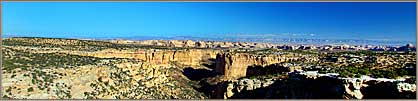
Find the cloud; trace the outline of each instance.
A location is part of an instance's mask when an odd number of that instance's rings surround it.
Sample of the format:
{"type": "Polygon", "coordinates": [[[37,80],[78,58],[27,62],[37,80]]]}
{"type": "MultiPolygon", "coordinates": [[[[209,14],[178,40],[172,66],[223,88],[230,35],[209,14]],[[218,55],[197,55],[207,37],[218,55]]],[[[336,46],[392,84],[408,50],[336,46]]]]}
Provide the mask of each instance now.
{"type": "Polygon", "coordinates": [[[310,34],[310,36],[315,36],[315,34],[310,34]]]}

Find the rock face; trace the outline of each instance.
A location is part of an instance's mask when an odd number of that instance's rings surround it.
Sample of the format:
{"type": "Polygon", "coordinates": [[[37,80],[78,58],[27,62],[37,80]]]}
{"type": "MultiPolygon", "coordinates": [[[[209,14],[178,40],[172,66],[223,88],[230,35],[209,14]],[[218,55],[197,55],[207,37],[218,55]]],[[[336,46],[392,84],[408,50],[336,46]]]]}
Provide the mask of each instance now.
{"type": "Polygon", "coordinates": [[[217,54],[216,59],[216,72],[223,74],[225,77],[225,79],[235,79],[241,77],[245,77],[246,75],[246,71],[248,67],[248,66],[255,65],[266,65],[270,63],[277,63],[278,61],[276,60],[268,59],[268,57],[259,57],[248,54],[242,53],[235,54],[231,53],[223,53],[225,54],[219,53],[221,54],[217,54]]]}
{"type": "Polygon", "coordinates": [[[415,92],[416,90],[416,85],[415,84],[403,83],[398,83],[397,86],[397,90],[398,88],[399,92],[410,91],[411,92],[415,92]]]}
{"type": "Polygon", "coordinates": [[[225,99],[230,98],[234,96],[234,94],[243,92],[244,91],[250,91],[255,90],[261,88],[267,87],[274,83],[274,79],[266,79],[262,80],[256,79],[243,79],[239,80],[235,80],[231,82],[227,82],[227,87],[225,91],[224,98],[225,99]]]}
{"type": "Polygon", "coordinates": [[[344,80],[345,98],[346,97],[348,99],[361,99],[363,98],[363,94],[361,93],[360,88],[362,87],[363,81],[364,80],[356,79],[351,79],[349,80],[344,80]]]}
{"type": "Polygon", "coordinates": [[[149,63],[157,65],[166,65],[172,62],[176,61],[184,65],[198,66],[201,62],[206,60],[213,59],[216,57],[216,53],[220,50],[214,50],[206,49],[208,50],[199,49],[195,49],[175,50],[145,50],[129,51],[115,50],[111,49],[113,50],[105,50],[98,52],[85,54],[85,55],[90,56],[105,58],[110,58],[114,57],[123,58],[132,58],[144,60],[148,62],[149,63]]]}
{"type": "Polygon", "coordinates": [[[203,61],[215,58],[217,52],[213,50],[199,50],[195,49],[197,50],[192,50],[174,51],[168,51],[152,52],[146,53],[139,57],[138,58],[148,61],[151,63],[156,64],[167,64],[171,61],[176,61],[179,63],[186,65],[198,66],[203,61]]]}
{"type": "Polygon", "coordinates": [[[232,97],[234,93],[232,90],[234,89],[234,86],[231,82],[230,85],[229,83],[227,87],[226,94],[225,93],[226,97],[223,98],[225,99],[229,97],[232,97]]]}
{"type": "Polygon", "coordinates": [[[241,77],[245,77],[247,73],[247,68],[250,66],[263,66],[272,65],[270,64],[285,62],[297,60],[306,60],[313,61],[316,59],[310,59],[309,57],[305,57],[296,55],[281,55],[277,54],[265,55],[258,55],[246,53],[235,53],[227,52],[225,53],[218,53],[216,56],[216,67],[215,71],[223,75],[224,75],[225,79],[230,80],[236,79],[241,77]]]}

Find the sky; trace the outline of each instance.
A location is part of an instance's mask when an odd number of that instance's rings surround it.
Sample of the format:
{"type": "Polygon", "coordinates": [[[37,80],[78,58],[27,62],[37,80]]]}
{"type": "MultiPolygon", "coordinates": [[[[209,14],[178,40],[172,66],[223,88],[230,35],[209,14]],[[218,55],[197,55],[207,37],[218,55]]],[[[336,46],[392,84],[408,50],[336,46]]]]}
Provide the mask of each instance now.
{"type": "Polygon", "coordinates": [[[52,37],[122,37],[161,36],[166,37],[173,36],[204,37],[257,37],[298,38],[339,39],[359,39],[382,40],[395,40],[416,41],[416,2],[358,2],[354,3],[346,2],[337,2],[333,3],[325,2],[215,2],[2,2],[2,32],[3,36],[29,36],[52,37]]]}

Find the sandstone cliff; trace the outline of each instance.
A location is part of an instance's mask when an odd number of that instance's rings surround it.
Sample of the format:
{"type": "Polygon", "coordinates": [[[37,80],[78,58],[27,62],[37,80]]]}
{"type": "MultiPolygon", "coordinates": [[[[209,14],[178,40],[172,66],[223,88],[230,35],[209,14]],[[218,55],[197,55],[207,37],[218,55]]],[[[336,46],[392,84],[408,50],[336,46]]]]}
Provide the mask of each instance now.
{"type": "Polygon", "coordinates": [[[270,64],[285,62],[294,61],[298,60],[299,61],[314,61],[318,60],[311,57],[310,57],[292,54],[285,54],[287,55],[281,54],[260,55],[258,55],[247,53],[235,53],[228,52],[224,53],[218,53],[216,56],[216,66],[215,71],[225,76],[225,79],[235,79],[246,76],[247,68],[250,66],[263,66],[272,65],[270,64]]]}
{"type": "Polygon", "coordinates": [[[206,61],[210,59],[214,59],[219,50],[201,49],[195,49],[175,50],[145,50],[127,51],[111,49],[107,49],[109,50],[103,50],[98,52],[85,54],[85,55],[90,56],[105,58],[114,58],[112,57],[121,58],[131,58],[143,60],[155,65],[166,65],[170,63],[171,62],[176,62],[184,65],[197,66],[203,61],[206,61]]]}

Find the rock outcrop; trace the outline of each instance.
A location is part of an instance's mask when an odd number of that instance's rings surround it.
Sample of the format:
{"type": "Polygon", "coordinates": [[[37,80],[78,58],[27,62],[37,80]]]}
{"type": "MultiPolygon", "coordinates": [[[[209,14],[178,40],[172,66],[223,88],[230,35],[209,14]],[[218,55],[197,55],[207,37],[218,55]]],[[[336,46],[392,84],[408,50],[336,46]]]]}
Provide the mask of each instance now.
{"type": "Polygon", "coordinates": [[[246,53],[235,53],[228,52],[224,53],[218,53],[216,56],[216,67],[215,71],[223,75],[224,75],[225,79],[230,80],[236,79],[241,77],[245,77],[247,73],[247,68],[250,66],[265,66],[270,65],[276,63],[286,62],[293,61],[315,61],[316,59],[304,56],[292,54],[283,55],[279,54],[263,55],[258,55],[246,53]]]}
{"type": "Polygon", "coordinates": [[[275,98],[286,99],[290,98],[303,99],[313,99],[317,98],[326,99],[328,98],[333,99],[364,99],[387,98],[415,98],[416,94],[416,85],[400,81],[393,82],[387,81],[366,80],[358,78],[347,79],[343,79],[323,76],[315,78],[308,78],[302,75],[294,75],[287,79],[276,79],[266,78],[262,79],[258,78],[254,79],[250,79],[246,78],[237,80],[233,80],[222,82],[217,85],[218,89],[215,93],[218,94],[224,94],[222,95],[217,95],[218,98],[228,99],[232,99],[236,98],[240,99],[247,98],[255,98],[259,99],[266,98],[275,98]]]}
{"type": "Polygon", "coordinates": [[[364,80],[358,79],[347,79],[342,82],[344,82],[343,86],[344,84],[345,94],[345,98],[348,99],[361,99],[363,98],[363,94],[361,93],[360,88],[362,87],[363,81],[364,80]]]}
{"type": "Polygon", "coordinates": [[[227,86],[224,95],[224,99],[230,98],[234,96],[234,94],[239,93],[241,93],[243,91],[250,91],[261,88],[267,87],[274,83],[275,79],[265,79],[261,80],[257,79],[242,79],[240,80],[234,80],[230,82],[227,82],[227,86]]]}
{"type": "Polygon", "coordinates": [[[115,57],[120,58],[131,58],[140,59],[148,62],[155,65],[166,65],[170,63],[171,62],[175,62],[180,63],[184,65],[197,66],[203,61],[206,61],[210,59],[214,59],[219,50],[201,49],[195,49],[175,50],[145,50],[127,51],[111,49],[107,49],[109,50],[105,50],[98,52],[85,54],[85,55],[90,56],[105,58],[111,58],[115,57]]]}
{"type": "Polygon", "coordinates": [[[416,84],[402,83],[398,83],[397,86],[398,91],[401,92],[407,91],[414,92],[416,91],[416,84]]]}

